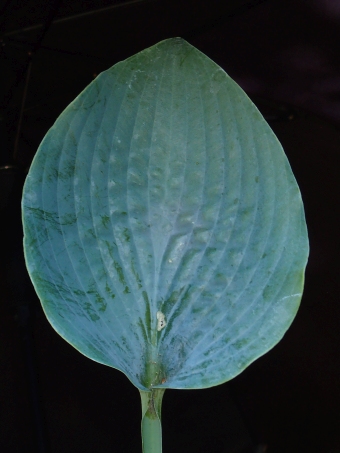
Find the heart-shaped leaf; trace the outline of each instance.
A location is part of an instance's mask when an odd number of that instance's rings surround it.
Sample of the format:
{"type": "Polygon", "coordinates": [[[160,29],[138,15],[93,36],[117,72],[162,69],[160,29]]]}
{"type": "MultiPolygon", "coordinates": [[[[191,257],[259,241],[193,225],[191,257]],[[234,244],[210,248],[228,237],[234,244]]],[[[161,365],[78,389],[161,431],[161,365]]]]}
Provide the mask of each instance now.
{"type": "Polygon", "coordinates": [[[278,141],[252,102],[219,66],[182,39],[176,38],[163,41],[102,73],[68,106],[45,137],[35,157],[25,184],[23,200],[24,242],[28,269],[49,321],[58,333],[81,352],[94,360],[121,370],[142,391],[153,387],[176,388],[201,388],[219,384],[232,378],[279,341],[293,320],[300,302],[308,251],[308,240],[301,196],[287,159],[278,141]]]}

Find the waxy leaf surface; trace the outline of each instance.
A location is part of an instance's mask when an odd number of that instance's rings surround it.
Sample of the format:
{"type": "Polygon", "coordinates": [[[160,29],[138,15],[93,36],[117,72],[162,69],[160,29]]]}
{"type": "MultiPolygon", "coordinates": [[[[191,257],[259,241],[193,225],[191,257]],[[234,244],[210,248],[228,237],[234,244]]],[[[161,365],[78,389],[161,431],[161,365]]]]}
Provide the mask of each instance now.
{"type": "Polygon", "coordinates": [[[278,141],[257,109],[245,94],[218,65],[182,39],[176,38],[163,41],[102,73],[67,107],[45,137],[35,157],[25,184],[23,199],[24,244],[27,267],[48,319],[58,333],[81,352],[94,360],[121,370],[138,387],[199,388],[213,386],[231,379],[280,340],[294,318],[301,298],[308,251],[308,240],[301,196],[287,159],[278,141]]]}

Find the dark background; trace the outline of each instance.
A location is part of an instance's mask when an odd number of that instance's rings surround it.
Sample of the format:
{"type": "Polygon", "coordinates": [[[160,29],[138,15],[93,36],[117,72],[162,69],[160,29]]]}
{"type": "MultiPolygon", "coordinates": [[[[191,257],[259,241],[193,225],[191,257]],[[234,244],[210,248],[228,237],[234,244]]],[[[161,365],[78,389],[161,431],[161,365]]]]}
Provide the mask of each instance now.
{"type": "Polygon", "coordinates": [[[295,321],[281,342],[232,381],[218,387],[197,391],[167,390],[163,404],[164,452],[252,453],[340,453],[339,286],[339,235],[340,73],[340,0],[145,0],[125,1],[103,0],[81,1],[8,0],[0,4],[1,63],[0,82],[0,208],[1,212],[0,325],[0,451],[4,453],[25,452],[78,453],[140,452],[140,405],[138,392],[122,373],[91,361],[80,354],[57,335],[46,321],[23,265],[20,213],[21,188],[27,169],[42,138],[60,113],[99,72],[166,37],[181,36],[212,58],[243,87],[265,116],[285,148],[304,199],[311,249],[302,304],[295,321]]]}

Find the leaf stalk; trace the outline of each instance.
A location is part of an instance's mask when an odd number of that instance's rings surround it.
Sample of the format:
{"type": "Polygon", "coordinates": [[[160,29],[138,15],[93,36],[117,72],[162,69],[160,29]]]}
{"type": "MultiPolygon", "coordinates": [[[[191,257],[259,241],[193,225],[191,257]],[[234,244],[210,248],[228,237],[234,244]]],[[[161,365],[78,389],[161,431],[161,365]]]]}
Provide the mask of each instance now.
{"type": "Polygon", "coordinates": [[[161,414],[162,399],[165,389],[153,389],[150,391],[144,391],[140,390],[142,409],[142,420],[141,424],[142,438],[143,453],[162,453],[162,437],[161,414]]]}

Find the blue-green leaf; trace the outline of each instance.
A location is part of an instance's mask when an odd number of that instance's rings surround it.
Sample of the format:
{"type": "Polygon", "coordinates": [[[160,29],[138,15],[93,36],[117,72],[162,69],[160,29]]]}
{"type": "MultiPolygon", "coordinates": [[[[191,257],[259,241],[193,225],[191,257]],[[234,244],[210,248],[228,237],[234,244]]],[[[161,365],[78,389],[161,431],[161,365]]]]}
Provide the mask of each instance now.
{"type": "Polygon", "coordinates": [[[141,391],[153,387],[188,388],[210,387],[231,379],[280,340],[294,318],[301,298],[308,251],[308,240],[301,196],[287,159],[277,139],[252,102],[218,65],[182,39],[176,38],[163,41],[102,73],[67,107],[45,137],[35,157],[25,184],[23,199],[24,244],[27,267],[48,319],[58,333],[81,352],[94,360],[121,370],[141,391]]]}

